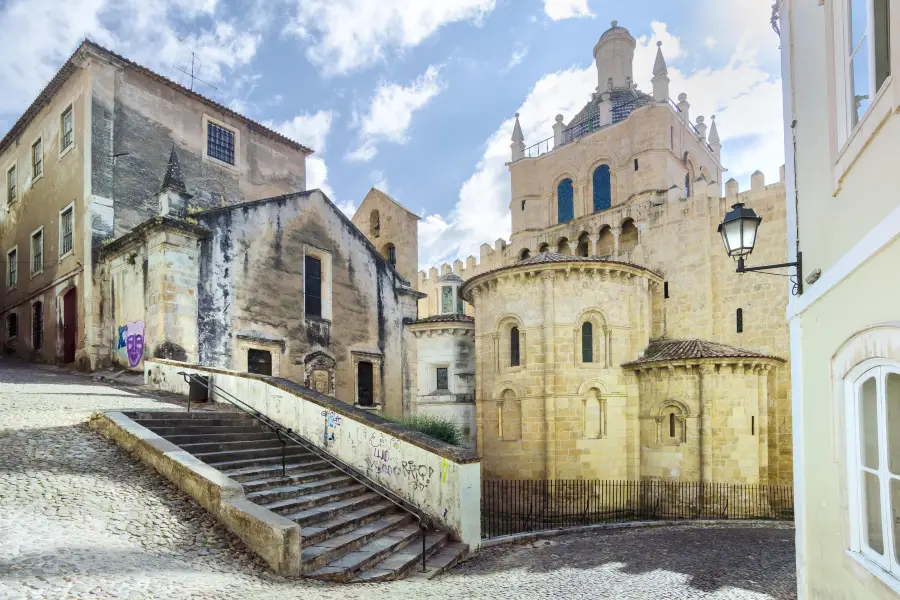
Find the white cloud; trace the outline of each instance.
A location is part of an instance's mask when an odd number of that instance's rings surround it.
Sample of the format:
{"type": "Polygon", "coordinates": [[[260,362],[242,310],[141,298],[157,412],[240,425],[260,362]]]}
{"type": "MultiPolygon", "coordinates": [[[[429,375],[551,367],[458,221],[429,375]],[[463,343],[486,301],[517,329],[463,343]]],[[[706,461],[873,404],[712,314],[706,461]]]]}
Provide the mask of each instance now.
{"type": "Polygon", "coordinates": [[[522,47],[514,50],[512,55],[507,65],[504,70],[506,73],[522,62],[528,53],[528,47],[522,47]]]}
{"type": "Polygon", "coordinates": [[[569,18],[590,17],[594,16],[588,5],[588,0],[544,0],[544,10],[546,15],[553,20],[560,20],[569,18]]]}
{"type": "Polygon", "coordinates": [[[382,171],[377,169],[370,172],[370,179],[372,183],[372,186],[386,193],[389,193],[389,183],[386,177],[382,171]]]}
{"type": "Polygon", "coordinates": [[[715,47],[717,43],[716,39],[711,36],[707,36],[705,40],[704,41],[704,45],[707,49],[711,49],[715,47]]]}
{"type": "Polygon", "coordinates": [[[379,84],[371,100],[368,110],[359,123],[360,133],[359,146],[347,155],[348,159],[365,162],[371,160],[377,153],[377,144],[384,141],[401,144],[408,140],[407,133],[414,113],[422,108],[443,90],[443,84],[440,80],[440,68],[432,65],[420,76],[407,86],[383,82],[379,84]]]}
{"type": "MultiPolygon", "coordinates": [[[[642,90],[649,92],[657,41],[662,41],[671,81],[670,92],[674,96],[681,92],[688,93],[692,117],[716,115],[723,146],[723,161],[730,170],[726,175],[748,183],[751,172],[760,169],[771,179],[776,177],[783,158],[781,123],[780,80],[764,71],[758,64],[756,51],[750,35],[742,35],[727,64],[716,69],[707,68],[685,73],[673,64],[687,55],[679,39],[668,32],[665,23],[653,22],[650,35],[639,38],[634,61],[635,80],[642,90]],[[735,142],[733,150],[729,148],[729,141],[735,142]]],[[[500,237],[507,239],[510,231],[509,203],[510,199],[509,174],[505,164],[510,158],[509,147],[514,118],[503,122],[487,140],[484,152],[472,175],[461,187],[457,204],[448,216],[429,214],[419,224],[420,267],[424,268],[470,255],[478,255],[480,245],[500,237]]],[[[596,67],[592,63],[584,68],[576,67],[543,76],[533,87],[518,110],[526,144],[533,144],[550,136],[553,117],[560,112],[569,120],[588,100],[597,83],[596,67]]]]}
{"type": "Polygon", "coordinates": [[[4,33],[4,46],[7,50],[6,59],[0,63],[0,81],[4,81],[4,90],[0,97],[0,112],[21,113],[53,76],[82,40],[87,37],[163,74],[178,73],[171,68],[176,59],[180,65],[189,65],[189,55],[184,47],[192,47],[203,65],[199,77],[213,83],[220,81],[225,70],[248,64],[254,58],[260,39],[259,33],[238,30],[231,21],[215,20],[211,26],[205,26],[218,7],[214,0],[196,3],[191,0],[70,0],[64,3],[53,0],[11,0],[0,8],[0,28],[4,33]],[[175,22],[182,24],[201,18],[197,31],[179,41],[175,22]]]}
{"type": "MultiPolygon", "coordinates": [[[[289,120],[280,122],[266,121],[263,124],[281,133],[287,137],[316,151],[315,155],[306,158],[307,189],[321,189],[332,201],[337,202],[334,190],[327,181],[328,175],[328,168],[323,156],[327,140],[335,114],[329,110],[320,110],[314,113],[302,113],[289,120]]],[[[355,206],[350,202],[338,205],[344,212],[352,216],[355,211],[355,206]]]]}
{"type": "Polygon", "coordinates": [[[301,38],[307,45],[306,55],[311,62],[317,65],[327,74],[345,74],[354,70],[370,66],[384,60],[389,51],[410,49],[417,46],[446,24],[462,21],[471,21],[477,24],[496,6],[496,0],[380,0],[376,2],[369,0],[296,0],[296,15],[285,29],[301,38]]]}

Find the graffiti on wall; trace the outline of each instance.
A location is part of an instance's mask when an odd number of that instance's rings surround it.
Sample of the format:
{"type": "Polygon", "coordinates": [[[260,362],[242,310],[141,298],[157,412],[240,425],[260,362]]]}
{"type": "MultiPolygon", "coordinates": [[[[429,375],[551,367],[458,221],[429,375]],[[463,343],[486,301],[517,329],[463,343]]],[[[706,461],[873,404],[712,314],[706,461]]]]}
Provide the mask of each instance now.
{"type": "Polygon", "coordinates": [[[130,367],[137,367],[143,358],[145,325],[143,321],[137,321],[133,322],[128,322],[124,325],[118,328],[117,352],[124,353],[127,358],[130,367]]]}

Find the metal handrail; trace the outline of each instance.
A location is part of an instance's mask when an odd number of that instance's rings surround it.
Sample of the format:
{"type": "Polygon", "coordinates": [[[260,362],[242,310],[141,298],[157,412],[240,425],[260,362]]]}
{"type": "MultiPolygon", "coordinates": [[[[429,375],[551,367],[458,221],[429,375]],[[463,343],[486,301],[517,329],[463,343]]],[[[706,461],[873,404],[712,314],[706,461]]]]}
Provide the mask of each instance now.
{"type": "Polygon", "coordinates": [[[535,158],[543,154],[548,153],[554,148],[550,148],[550,144],[554,139],[554,136],[540,141],[528,147],[524,151],[524,158],[535,158]],[[542,151],[542,147],[546,149],[542,151]]]}
{"type": "MultiPolygon", "coordinates": [[[[198,383],[252,417],[276,433],[282,445],[282,477],[286,476],[286,465],[285,452],[287,441],[292,441],[312,453],[332,466],[368,488],[403,511],[411,515],[418,521],[418,525],[422,532],[422,572],[427,572],[426,563],[426,530],[433,524],[431,517],[415,508],[411,507],[408,503],[388,489],[358,472],[356,469],[299,436],[290,429],[253,408],[229,392],[197,375],[181,371],[176,374],[183,376],[186,383],[198,383]]],[[[190,414],[191,402],[189,394],[187,410],[190,414]]]]}

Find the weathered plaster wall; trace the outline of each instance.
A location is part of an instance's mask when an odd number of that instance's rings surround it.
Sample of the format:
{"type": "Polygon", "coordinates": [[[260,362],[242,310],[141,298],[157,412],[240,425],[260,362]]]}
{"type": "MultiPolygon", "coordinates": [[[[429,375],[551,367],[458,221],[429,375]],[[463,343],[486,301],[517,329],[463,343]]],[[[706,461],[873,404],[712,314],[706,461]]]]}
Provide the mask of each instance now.
{"type": "Polygon", "coordinates": [[[311,386],[313,381],[306,381],[308,364],[324,356],[333,361],[334,396],[350,404],[356,400],[356,360],[371,360],[375,365],[375,401],[387,414],[402,415],[404,382],[402,347],[403,320],[416,318],[411,303],[405,300],[398,276],[353,225],[319,190],[198,214],[199,222],[213,232],[201,245],[199,307],[199,354],[201,363],[235,369],[246,364],[246,356],[235,353],[253,347],[273,352],[273,365],[277,354],[280,376],[311,386]],[[330,308],[323,308],[325,319],[304,315],[304,257],[309,253],[322,258],[327,276],[323,284],[324,297],[330,288],[330,308]]]}
{"type": "Polygon", "coordinates": [[[396,270],[415,288],[418,280],[418,247],[417,230],[419,218],[403,207],[390,197],[376,188],[371,188],[352,219],[353,224],[362,232],[383,256],[388,257],[387,248],[390,243],[395,247],[396,270]]]}

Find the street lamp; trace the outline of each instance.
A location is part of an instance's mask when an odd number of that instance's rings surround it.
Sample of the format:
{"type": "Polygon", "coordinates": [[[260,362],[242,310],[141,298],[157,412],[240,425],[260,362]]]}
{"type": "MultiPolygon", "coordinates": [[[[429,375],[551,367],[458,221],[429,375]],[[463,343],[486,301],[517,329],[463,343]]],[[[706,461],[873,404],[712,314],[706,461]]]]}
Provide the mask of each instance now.
{"type": "Polygon", "coordinates": [[[732,206],[732,210],[727,213],[718,227],[718,231],[721,235],[728,255],[737,261],[737,273],[761,271],[794,266],[797,270],[795,289],[793,293],[797,295],[802,294],[802,264],[801,253],[797,251],[797,261],[793,262],[755,267],[746,267],[744,259],[751,254],[755,246],[758,228],[762,220],[752,208],[747,207],[742,203],[737,203],[732,206]]]}

